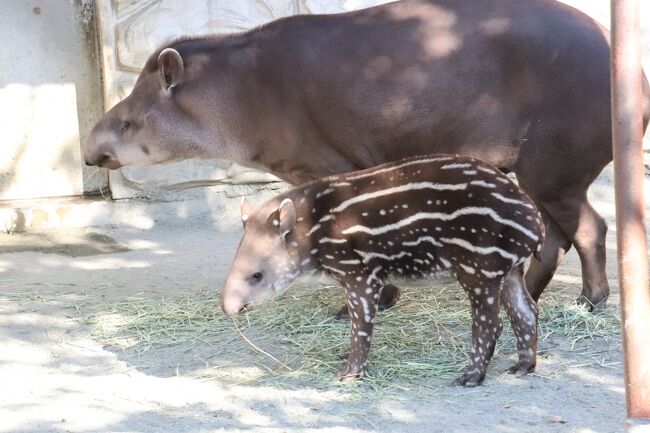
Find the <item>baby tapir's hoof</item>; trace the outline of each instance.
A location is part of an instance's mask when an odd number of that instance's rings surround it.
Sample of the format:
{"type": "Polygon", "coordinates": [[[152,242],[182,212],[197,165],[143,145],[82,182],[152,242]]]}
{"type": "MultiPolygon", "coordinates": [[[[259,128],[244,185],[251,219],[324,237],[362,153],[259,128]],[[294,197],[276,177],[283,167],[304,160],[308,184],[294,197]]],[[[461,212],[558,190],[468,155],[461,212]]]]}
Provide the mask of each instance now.
{"type": "Polygon", "coordinates": [[[366,369],[367,369],[366,365],[360,366],[355,366],[357,365],[352,366],[348,364],[341,370],[337,376],[338,380],[344,382],[352,381],[360,378],[365,375],[366,369]]]}
{"type": "MultiPolygon", "coordinates": [[[[400,296],[400,289],[393,285],[386,285],[383,289],[380,297],[378,301],[378,307],[379,311],[385,310],[394,306],[398,300],[400,296]]],[[[349,315],[348,308],[349,307],[345,306],[335,314],[335,319],[340,320],[349,320],[349,315]]]]}
{"type": "Polygon", "coordinates": [[[507,370],[507,373],[515,375],[519,377],[525,376],[526,374],[531,373],[535,371],[535,364],[528,362],[520,362],[515,365],[511,367],[507,370]]]}
{"type": "Polygon", "coordinates": [[[467,371],[453,381],[452,384],[458,386],[471,387],[475,387],[481,385],[485,377],[485,373],[481,373],[475,370],[471,372],[467,371]]]}

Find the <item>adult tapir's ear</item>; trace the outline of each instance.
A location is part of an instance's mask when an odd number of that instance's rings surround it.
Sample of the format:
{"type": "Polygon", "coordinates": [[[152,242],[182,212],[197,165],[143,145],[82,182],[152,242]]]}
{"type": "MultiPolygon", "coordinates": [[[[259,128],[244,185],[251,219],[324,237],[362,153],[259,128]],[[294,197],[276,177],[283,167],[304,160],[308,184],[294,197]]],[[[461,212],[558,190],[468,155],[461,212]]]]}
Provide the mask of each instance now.
{"type": "Polygon", "coordinates": [[[162,85],[164,89],[170,92],[172,88],[178,85],[182,80],[184,72],[184,66],[182,57],[174,48],[166,48],[159,53],[158,62],[158,69],[162,85]]]}
{"type": "Polygon", "coordinates": [[[247,221],[252,214],[253,212],[253,208],[251,204],[247,201],[245,197],[243,197],[241,203],[241,216],[242,222],[245,228],[247,221]]]}
{"type": "Polygon", "coordinates": [[[294,228],[296,224],[296,211],[293,202],[289,199],[284,199],[281,203],[277,210],[272,213],[269,217],[269,223],[279,231],[280,236],[284,239],[288,233],[290,233],[294,228]]]}

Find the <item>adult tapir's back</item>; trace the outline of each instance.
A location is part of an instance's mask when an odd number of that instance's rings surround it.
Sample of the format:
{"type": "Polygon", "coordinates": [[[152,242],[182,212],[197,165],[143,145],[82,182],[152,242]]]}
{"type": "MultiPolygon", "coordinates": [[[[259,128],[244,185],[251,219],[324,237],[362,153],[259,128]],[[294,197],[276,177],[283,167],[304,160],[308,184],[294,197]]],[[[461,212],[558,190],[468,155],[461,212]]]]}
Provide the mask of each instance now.
{"type": "MultiPolygon", "coordinates": [[[[286,98],[281,114],[293,116],[287,121],[278,120],[281,126],[293,122],[308,126],[297,150],[311,149],[311,143],[321,142],[354,168],[363,168],[417,154],[447,152],[471,155],[534,180],[542,166],[550,189],[567,189],[562,171],[572,166],[572,183],[589,184],[610,158],[609,48],[606,34],[593,20],[570,8],[549,0],[408,0],[349,14],[325,16],[306,16],[272,26],[277,32],[272,39],[260,33],[259,44],[268,55],[266,69],[274,86],[281,81],[286,98]]],[[[336,171],[332,157],[307,170],[316,178],[316,171],[336,171]]]]}

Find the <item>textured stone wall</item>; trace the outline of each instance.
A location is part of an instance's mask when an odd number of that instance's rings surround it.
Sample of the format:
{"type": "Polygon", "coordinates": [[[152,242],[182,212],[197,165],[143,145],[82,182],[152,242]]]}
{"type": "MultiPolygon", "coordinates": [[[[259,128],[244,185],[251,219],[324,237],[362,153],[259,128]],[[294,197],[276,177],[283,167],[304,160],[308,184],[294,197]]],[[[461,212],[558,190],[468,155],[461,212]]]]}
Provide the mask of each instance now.
{"type": "MultiPolygon", "coordinates": [[[[195,35],[236,32],[245,30],[287,15],[310,13],[333,13],[356,9],[389,1],[373,0],[194,0],[190,2],[183,0],[98,0],[103,49],[105,100],[107,109],[128,95],[142,66],[152,51],[164,42],[180,35],[195,35]]],[[[259,184],[261,189],[265,183],[278,180],[272,176],[240,167],[225,161],[192,161],[149,167],[126,167],[111,173],[111,188],[114,198],[146,197],[166,200],[196,198],[204,194],[232,193],[238,189],[232,185],[243,184],[259,184]],[[217,185],[207,191],[185,190],[192,186],[217,185]]]]}
{"type": "MultiPolygon", "coordinates": [[[[97,0],[102,34],[106,109],[109,108],[129,93],[139,70],[151,52],[163,42],[180,35],[195,35],[241,31],[284,16],[301,13],[335,13],[387,2],[387,0],[191,0],[97,0]]],[[[271,176],[234,166],[227,162],[188,161],[169,165],[143,168],[127,167],[111,174],[111,189],[115,198],[144,197],[170,199],[193,197],[205,193],[196,191],[178,192],[186,187],[201,185],[222,185],[205,192],[219,194],[233,189],[232,184],[262,183],[274,180],[271,176]]],[[[563,0],[567,3],[582,9],[607,27],[609,22],[609,0],[563,0]]],[[[646,70],[650,70],[650,20],[645,20],[644,27],[646,70]]],[[[650,1],[643,3],[644,16],[650,17],[650,1]]]]}

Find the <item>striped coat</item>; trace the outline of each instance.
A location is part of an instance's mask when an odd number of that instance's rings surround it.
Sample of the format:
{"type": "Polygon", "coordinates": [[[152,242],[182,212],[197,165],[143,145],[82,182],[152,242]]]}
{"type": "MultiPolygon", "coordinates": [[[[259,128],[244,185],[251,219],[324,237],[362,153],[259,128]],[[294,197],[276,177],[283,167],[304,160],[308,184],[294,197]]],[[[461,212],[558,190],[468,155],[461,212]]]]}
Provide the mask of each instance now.
{"type": "Polygon", "coordinates": [[[519,363],[512,368],[512,372],[524,374],[535,368],[537,307],[528,294],[523,277],[523,263],[532,255],[539,256],[544,238],[544,227],[539,213],[533,202],[516,184],[494,167],[473,158],[450,155],[428,155],[401,160],[366,170],[320,179],[276,197],[255,211],[243,210],[245,233],[222,296],[224,311],[232,314],[260,303],[264,299],[281,292],[288,283],[308,269],[325,271],[338,280],[345,289],[352,330],[351,349],[347,365],[341,372],[341,378],[362,376],[366,369],[378,299],[389,276],[426,278],[440,271],[452,272],[467,293],[472,307],[472,349],[468,368],[457,382],[463,385],[475,385],[481,383],[502,327],[498,312],[499,304],[506,310],[518,340],[519,363]]]}

